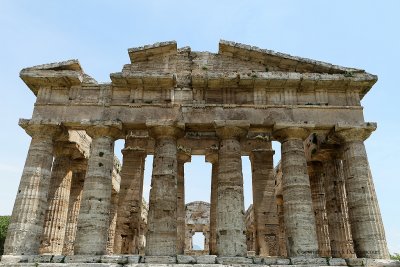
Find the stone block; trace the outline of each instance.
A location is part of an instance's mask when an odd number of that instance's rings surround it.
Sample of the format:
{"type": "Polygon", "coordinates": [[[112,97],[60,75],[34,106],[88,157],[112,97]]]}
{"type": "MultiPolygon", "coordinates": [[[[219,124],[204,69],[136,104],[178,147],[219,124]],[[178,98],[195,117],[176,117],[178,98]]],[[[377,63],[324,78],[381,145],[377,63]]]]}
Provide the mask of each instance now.
{"type": "Polygon", "coordinates": [[[255,251],[247,251],[247,257],[255,257],[256,255],[255,251]]]}
{"type": "Polygon", "coordinates": [[[101,262],[104,263],[109,263],[124,264],[128,263],[128,257],[123,255],[104,255],[102,256],[101,257],[101,262]]]}
{"type": "Polygon", "coordinates": [[[67,263],[100,263],[101,261],[101,256],[97,255],[69,255],[71,256],[66,256],[64,262],[67,263]]]}
{"type": "Polygon", "coordinates": [[[128,264],[139,263],[141,262],[141,256],[139,255],[131,255],[127,256],[127,258],[128,264]]]}
{"type": "Polygon", "coordinates": [[[249,258],[252,258],[253,262],[253,264],[262,264],[262,262],[263,258],[261,257],[256,256],[252,257],[249,258]]]}
{"type": "MultiPolygon", "coordinates": [[[[266,258],[262,258],[262,264],[267,265],[273,265],[278,264],[277,261],[278,259],[277,258],[269,257],[264,257],[266,258]]],[[[285,261],[284,264],[286,264],[290,263],[290,261],[285,261]]]]}
{"type": "Polygon", "coordinates": [[[300,257],[291,257],[290,260],[291,264],[294,265],[310,265],[327,266],[328,264],[328,262],[326,258],[314,258],[302,256],[298,256],[300,257]]]}
{"type": "Polygon", "coordinates": [[[145,256],[144,259],[144,263],[153,263],[158,264],[156,263],[163,264],[175,264],[177,261],[175,256],[145,256]]]}
{"type": "Polygon", "coordinates": [[[29,256],[25,255],[2,255],[1,258],[1,263],[5,264],[18,263],[24,263],[28,262],[29,256]]]}
{"type": "Polygon", "coordinates": [[[400,261],[395,260],[377,259],[365,259],[366,261],[365,267],[400,267],[400,261]]]}
{"type": "Polygon", "coordinates": [[[52,262],[53,255],[31,255],[33,256],[29,256],[28,262],[31,263],[48,263],[52,262]]]}
{"type": "Polygon", "coordinates": [[[177,263],[180,264],[191,264],[196,263],[196,261],[195,257],[187,255],[177,255],[177,263]]]}
{"type": "Polygon", "coordinates": [[[366,260],[365,258],[348,258],[350,259],[346,259],[347,265],[350,266],[365,266],[366,260]]]}
{"type": "Polygon", "coordinates": [[[66,256],[62,255],[54,255],[52,259],[51,260],[52,263],[64,263],[65,259],[66,256]]]}
{"type": "Polygon", "coordinates": [[[276,260],[276,264],[279,265],[289,265],[290,263],[290,259],[286,258],[277,258],[276,260]]]}
{"type": "Polygon", "coordinates": [[[330,258],[328,259],[329,261],[329,265],[332,266],[347,266],[346,260],[341,258],[330,258]]]}
{"type": "Polygon", "coordinates": [[[253,262],[252,258],[240,257],[217,257],[216,260],[217,263],[220,264],[252,264],[253,262]]]}
{"type": "Polygon", "coordinates": [[[198,264],[215,264],[216,262],[216,260],[217,256],[215,255],[200,255],[202,256],[197,256],[196,259],[198,264]]]}

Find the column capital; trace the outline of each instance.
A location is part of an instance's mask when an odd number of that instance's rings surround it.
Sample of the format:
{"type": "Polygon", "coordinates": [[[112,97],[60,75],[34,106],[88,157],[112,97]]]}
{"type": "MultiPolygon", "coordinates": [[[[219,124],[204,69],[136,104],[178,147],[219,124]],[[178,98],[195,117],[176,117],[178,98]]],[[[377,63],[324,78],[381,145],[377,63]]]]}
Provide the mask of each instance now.
{"type": "Polygon", "coordinates": [[[54,155],[58,157],[63,156],[74,158],[78,158],[83,157],[83,156],[77,147],[77,145],[73,143],[67,142],[56,142],[55,146],[54,147],[54,155]]]}
{"type": "Polygon", "coordinates": [[[121,150],[122,154],[137,153],[141,154],[145,154],[146,153],[147,145],[149,137],[146,130],[146,133],[139,133],[131,131],[126,135],[125,140],[125,145],[124,149],[121,150]]]}
{"type": "Polygon", "coordinates": [[[249,157],[251,161],[258,160],[266,161],[271,160],[273,156],[275,153],[275,151],[271,149],[252,149],[250,153],[250,157],[249,157]]]}
{"type": "Polygon", "coordinates": [[[321,161],[322,162],[331,160],[336,159],[342,159],[342,148],[339,146],[334,146],[336,147],[328,148],[323,148],[319,149],[317,153],[314,155],[312,157],[313,160],[321,161]]]}
{"type": "Polygon", "coordinates": [[[177,148],[177,157],[178,163],[183,163],[190,162],[191,160],[191,149],[178,145],[177,148]]]}
{"type": "Polygon", "coordinates": [[[377,126],[378,125],[374,122],[368,122],[358,125],[351,125],[339,123],[335,125],[330,137],[334,138],[339,139],[340,142],[344,142],[363,141],[367,139],[372,133],[372,132],[376,130],[377,126]]]}
{"type": "Polygon", "coordinates": [[[218,162],[219,150],[218,147],[211,147],[206,149],[205,160],[207,162],[213,164],[218,162]]]}
{"type": "Polygon", "coordinates": [[[85,126],[85,130],[88,135],[93,138],[104,137],[110,137],[115,139],[121,136],[122,132],[122,123],[118,121],[95,121],[97,122],[82,123],[83,126],[85,126]]]}
{"type": "Polygon", "coordinates": [[[22,128],[32,137],[41,137],[50,138],[54,140],[55,139],[60,135],[62,134],[62,127],[60,123],[56,122],[47,122],[37,121],[26,119],[20,119],[18,124],[22,128]]]}
{"type": "Polygon", "coordinates": [[[154,138],[165,137],[171,137],[178,138],[183,136],[184,134],[185,127],[184,123],[182,123],[172,120],[147,120],[146,123],[149,133],[150,136],[154,138]]]}
{"type": "Polygon", "coordinates": [[[83,158],[81,159],[73,159],[71,163],[71,167],[73,171],[78,172],[86,172],[88,165],[88,159],[83,158]]]}
{"type": "Polygon", "coordinates": [[[316,126],[312,123],[304,122],[305,123],[302,122],[298,123],[277,123],[274,125],[273,132],[273,137],[281,142],[282,142],[289,139],[299,139],[304,140],[309,136],[311,132],[315,127],[316,126]]]}
{"type": "Polygon", "coordinates": [[[250,124],[248,121],[242,120],[216,120],[214,121],[214,125],[216,132],[217,136],[221,138],[222,139],[239,139],[247,134],[250,124]]]}

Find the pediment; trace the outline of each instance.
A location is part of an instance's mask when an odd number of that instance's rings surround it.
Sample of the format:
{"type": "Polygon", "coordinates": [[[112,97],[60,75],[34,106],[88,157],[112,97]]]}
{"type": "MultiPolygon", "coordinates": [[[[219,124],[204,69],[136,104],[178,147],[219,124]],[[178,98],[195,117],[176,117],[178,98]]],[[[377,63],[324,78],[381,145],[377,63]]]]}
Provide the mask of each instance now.
{"type": "Polygon", "coordinates": [[[366,72],[364,70],[360,69],[345,67],[332,64],[316,60],[294,56],[286,54],[239,43],[222,40],[219,43],[219,50],[218,54],[244,61],[256,62],[265,66],[268,71],[294,72],[299,73],[310,73],[333,74],[360,73],[366,72]]]}
{"type": "Polygon", "coordinates": [[[159,69],[159,64],[164,64],[164,68],[174,71],[178,69],[182,70],[186,68],[191,70],[195,69],[207,70],[246,71],[270,72],[268,71],[284,72],[307,73],[334,74],[363,73],[365,70],[340,66],[316,60],[294,56],[286,54],[239,43],[224,40],[220,40],[218,53],[202,52],[191,51],[189,47],[178,49],[175,41],[162,42],[135,48],[127,49],[132,64],[125,65],[124,70],[135,71],[135,66],[150,69],[152,65],[154,70],[159,69]],[[192,64],[177,66],[175,64],[183,63],[184,60],[191,61],[192,64]],[[169,65],[165,65],[166,61],[169,65]]]}

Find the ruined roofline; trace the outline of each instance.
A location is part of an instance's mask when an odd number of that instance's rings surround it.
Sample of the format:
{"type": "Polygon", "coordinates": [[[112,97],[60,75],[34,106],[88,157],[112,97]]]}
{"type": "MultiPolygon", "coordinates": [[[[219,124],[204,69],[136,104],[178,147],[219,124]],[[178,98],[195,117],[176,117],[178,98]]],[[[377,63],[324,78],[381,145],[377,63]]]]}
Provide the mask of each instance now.
{"type": "Polygon", "coordinates": [[[79,60],[75,59],[70,60],[39,65],[38,65],[22,69],[20,72],[20,77],[36,96],[37,96],[40,87],[53,86],[61,86],[59,87],[68,86],[80,85],[83,83],[93,84],[97,84],[97,81],[90,76],[85,74],[79,62],[79,60]]]}
{"type": "Polygon", "coordinates": [[[197,204],[202,204],[208,206],[210,206],[210,203],[209,202],[201,201],[195,201],[185,204],[186,207],[189,206],[197,204]]]}
{"type": "Polygon", "coordinates": [[[296,56],[271,50],[261,48],[231,41],[224,40],[220,40],[219,45],[219,51],[218,53],[223,55],[240,58],[248,60],[260,60],[262,57],[266,61],[274,62],[281,61],[281,64],[286,66],[289,70],[294,71],[299,70],[299,72],[303,68],[309,70],[306,72],[325,73],[331,74],[338,73],[336,74],[355,73],[366,73],[365,70],[349,67],[340,66],[325,62],[296,56]],[[312,69],[311,65],[314,66],[312,69]]]}
{"type": "Polygon", "coordinates": [[[168,54],[172,54],[177,53],[177,45],[176,41],[167,41],[163,42],[159,42],[152,44],[139,47],[131,48],[128,49],[128,53],[130,58],[131,63],[134,63],[143,61],[147,61],[150,57],[168,54]]]}
{"type": "MultiPolygon", "coordinates": [[[[157,87],[191,87],[222,83],[226,84],[231,88],[230,82],[235,82],[237,78],[247,84],[252,80],[260,86],[268,86],[269,81],[288,80],[290,86],[296,86],[300,88],[304,82],[312,82],[314,86],[323,86],[324,82],[329,90],[330,83],[341,82],[340,87],[356,88],[360,93],[361,100],[377,81],[377,76],[360,69],[344,67],[306,58],[296,57],[290,55],[256,47],[228,41],[220,40],[218,54],[212,53],[219,60],[230,58],[234,59],[234,64],[252,64],[259,67],[255,70],[251,67],[236,72],[214,69],[213,65],[208,68],[203,68],[189,56],[180,57],[186,53],[197,54],[201,52],[191,52],[190,47],[178,49],[176,41],[162,42],[135,48],[128,49],[128,53],[132,63],[125,65],[122,71],[110,74],[111,82],[101,83],[100,85],[109,85],[123,87],[143,83],[145,91],[147,85],[153,85],[157,87]],[[169,63],[167,71],[160,67],[166,59],[169,63]],[[188,80],[193,80],[193,84],[180,84],[180,81],[188,80]],[[182,53],[177,62],[170,58],[182,53]],[[177,65],[184,66],[177,69],[177,65]],[[183,63],[187,65],[179,65],[183,63]]],[[[20,73],[20,77],[36,96],[41,88],[56,87],[88,86],[99,85],[95,80],[84,72],[78,60],[74,59],[65,61],[40,65],[22,69],[20,73]]],[[[216,64],[212,60],[206,64],[216,64]]]]}

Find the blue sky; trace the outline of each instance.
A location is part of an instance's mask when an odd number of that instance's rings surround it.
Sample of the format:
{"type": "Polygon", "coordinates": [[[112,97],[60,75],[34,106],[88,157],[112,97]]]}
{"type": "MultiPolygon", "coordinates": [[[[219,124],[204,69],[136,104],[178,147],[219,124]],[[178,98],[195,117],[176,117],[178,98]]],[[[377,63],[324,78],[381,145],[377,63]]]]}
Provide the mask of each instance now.
{"type": "MultiPolygon", "coordinates": [[[[0,87],[2,100],[0,107],[1,114],[0,149],[0,215],[10,215],[29,144],[30,138],[17,124],[19,118],[30,118],[35,97],[19,78],[19,70],[28,66],[76,58],[87,73],[99,81],[109,82],[109,73],[120,71],[123,65],[129,62],[127,49],[160,41],[176,40],[179,47],[191,46],[192,50],[217,52],[219,38],[230,40],[290,54],[324,61],[344,66],[361,68],[378,75],[379,80],[362,102],[366,121],[378,121],[378,130],[367,140],[366,144],[387,236],[390,252],[400,252],[400,180],[399,176],[400,156],[400,129],[398,115],[399,98],[400,26],[400,1],[350,1],[346,0],[328,1],[166,1],[77,1],[23,1],[1,0],[0,5],[0,87]]],[[[192,163],[185,165],[187,185],[186,202],[197,200],[208,201],[209,195],[211,166],[205,163],[203,157],[193,157],[192,163]]],[[[251,186],[248,160],[244,158],[245,194],[246,208],[251,202],[251,186]]],[[[145,189],[149,187],[149,176],[151,169],[151,158],[147,159],[145,189]]],[[[117,142],[116,153],[120,154],[121,142],[117,142]]],[[[280,158],[278,149],[276,158],[280,158]]]]}

